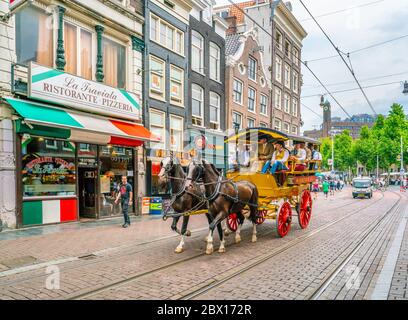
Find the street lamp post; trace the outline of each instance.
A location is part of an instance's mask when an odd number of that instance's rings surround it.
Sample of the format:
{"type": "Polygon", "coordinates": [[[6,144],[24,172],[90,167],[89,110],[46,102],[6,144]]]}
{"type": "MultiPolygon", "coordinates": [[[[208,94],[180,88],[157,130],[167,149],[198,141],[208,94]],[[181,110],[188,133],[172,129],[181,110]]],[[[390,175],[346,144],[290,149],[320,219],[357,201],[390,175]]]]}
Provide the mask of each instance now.
{"type": "Polygon", "coordinates": [[[334,174],[334,133],[331,134],[332,142],[332,171],[334,174]]]}

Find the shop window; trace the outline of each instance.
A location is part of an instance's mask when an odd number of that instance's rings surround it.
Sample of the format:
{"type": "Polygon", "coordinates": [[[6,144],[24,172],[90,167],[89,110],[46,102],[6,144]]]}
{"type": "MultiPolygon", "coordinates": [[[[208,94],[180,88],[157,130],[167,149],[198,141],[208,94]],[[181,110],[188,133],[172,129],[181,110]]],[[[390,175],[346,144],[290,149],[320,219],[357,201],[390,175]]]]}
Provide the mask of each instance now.
{"type": "Polygon", "coordinates": [[[32,6],[30,6],[21,10],[16,13],[16,45],[17,63],[28,64],[28,62],[33,61],[45,66],[53,68],[54,63],[54,59],[53,55],[54,51],[53,40],[53,24],[52,15],[48,15],[43,11],[32,6]]]}
{"type": "Polygon", "coordinates": [[[183,149],[183,118],[172,115],[170,117],[170,149],[173,151],[182,151],[183,149]]]}
{"type": "Polygon", "coordinates": [[[125,88],[126,84],[126,51],[125,46],[104,37],[103,40],[103,54],[104,76],[104,83],[110,86],[118,88],[125,88]]]}
{"type": "Polygon", "coordinates": [[[81,143],[79,144],[78,145],[78,166],[90,166],[92,167],[97,165],[97,146],[92,144],[89,144],[81,143]]]}
{"type": "Polygon", "coordinates": [[[39,138],[35,137],[22,137],[22,170],[23,192],[23,197],[61,196],[76,195],[76,179],[75,156],[75,147],[73,144],[69,150],[64,145],[63,141],[39,138]]]}
{"type": "Polygon", "coordinates": [[[64,44],[66,60],[67,63],[65,67],[65,71],[82,77],[89,80],[92,80],[92,54],[93,56],[92,47],[92,33],[85,30],[71,23],[65,22],[64,25],[64,44]]]}
{"type": "MultiPolygon", "coordinates": [[[[100,147],[100,217],[104,217],[121,214],[120,204],[116,206],[114,202],[118,193],[121,182],[121,178],[124,174],[126,176],[129,184],[134,188],[134,154],[132,149],[114,146],[108,146],[104,147],[100,147]]],[[[129,212],[133,212],[133,206],[129,208],[129,212]]]]}

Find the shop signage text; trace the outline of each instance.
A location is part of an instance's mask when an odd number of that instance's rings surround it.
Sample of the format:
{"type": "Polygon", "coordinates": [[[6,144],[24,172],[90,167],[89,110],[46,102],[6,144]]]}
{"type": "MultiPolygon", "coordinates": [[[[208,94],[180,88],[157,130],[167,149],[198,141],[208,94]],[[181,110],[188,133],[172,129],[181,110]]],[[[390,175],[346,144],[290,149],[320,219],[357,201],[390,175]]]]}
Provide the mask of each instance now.
{"type": "Polygon", "coordinates": [[[29,97],[35,99],[70,107],[84,111],[133,120],[139,120],[141,115],[141,109],[138,102],[140,99],[134,94],[121,89],[114,88],[103,84],[85,79],[60,71],[41,66],[31,61],[29,71],[29,97]]]}

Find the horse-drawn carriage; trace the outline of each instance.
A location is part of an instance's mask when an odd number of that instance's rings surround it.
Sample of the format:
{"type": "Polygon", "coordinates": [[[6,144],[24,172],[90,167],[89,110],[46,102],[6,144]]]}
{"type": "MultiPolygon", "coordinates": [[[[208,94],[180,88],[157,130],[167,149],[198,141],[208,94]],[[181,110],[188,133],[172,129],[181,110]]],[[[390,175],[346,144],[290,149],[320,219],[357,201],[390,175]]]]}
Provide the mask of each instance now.
{"type": "Polygon", "coordinates": [[[252,242],[256,242],[256,226],[261,224],[267,219],[275,219],[277,234],[281,237],[286,236],[291,228],[293,209],[297,212],[298,220],[301,228],[306,228],[310,222],[312,210],[312,198],[309,190],[311,184],[316,178],[315,173],[320,170],[320,161],[309,160],[300,171],[295,157],[290,157],[286,163],[285,170],[276,171],[272,174],[259,172],[263,164],[257,159],[258,151],[258,142],[262,139],[270,144],[278,142],[282,144],[292,140],[297,143],[307,143],[315,146],[321,143],[309,138],[289,135],[267,128],[251,128],[240,131],[230,137],[224,142],[234,149],[238,160],[239,146],[245,146],[243,150],[252,150],[251,164],[243,166],[235,165],[226,172],[225,176],[216,169],[214,165],[204,160],[195,159],[191,161],[185,174],[176,160],[170,157],[163,161],[160,176],[171,182],[173,193],[172,207],[174,211],[165,213],[163,219],[174,218],[172,228],[182,234],[182,239],[175,252],[183,252],[184,236],[189,234],[187,228],[188,218],[192,215],[206,213],[210,227],[210,233],[207,238],[207,254],[213,253],[212,238],[213,231],[217,226],[221,243],[219,252],[225,252],[224,241],[224,233],[220,223],[225,220],[229,230],[236,233],[236,242],[241,241],[240,234],[240,228],[246,218],[251,220],[253,224],[252,242]],[[177,221],[183,215],[183,226],[180,232],[177,228],[177,221]]]}

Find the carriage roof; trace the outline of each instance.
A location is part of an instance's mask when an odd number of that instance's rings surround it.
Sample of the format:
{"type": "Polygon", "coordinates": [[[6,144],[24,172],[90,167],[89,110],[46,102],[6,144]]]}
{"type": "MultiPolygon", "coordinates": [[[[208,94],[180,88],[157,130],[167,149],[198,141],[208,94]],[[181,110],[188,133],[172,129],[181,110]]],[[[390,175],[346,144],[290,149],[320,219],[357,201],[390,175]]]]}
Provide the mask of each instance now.
{"type": "Polygon", "coordinates": [[[237,134],[232,135],[227,138],[226,143],[232,142],[237,140],[242,141],[249,141],[258,140],[262,138],[266,138],[269,142],[276,141],[287,141],[288,137],[286,134],[279,131],[263,127],[256,127],[254,128],[249,128],[240,130],[237,134]],[[253,137],[256,136],[258,137],[253,137]]]}
{"type": "Polygon", "coordinates": [[[258,140],[262,138],[266,138],[269,142],[280,141],[285,141],[289,140],[303,142],[307,143],[311,143],[315,145],[319,145],[322,143],[319,141],[305,136],[301,136],[286,134],[281,132],[273,129],[262,127],[257,127],[253,128],[249,128],[240,130],[237,134],[234,134],[228,137],[228,139],[224,142],[229,143],[237,140],[240,141],[245,141],[247,142],[255,139],[258,140]],[[253,137],[257,135],[257,138],[253,137]]]}

